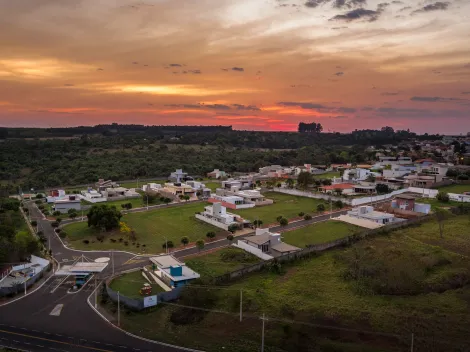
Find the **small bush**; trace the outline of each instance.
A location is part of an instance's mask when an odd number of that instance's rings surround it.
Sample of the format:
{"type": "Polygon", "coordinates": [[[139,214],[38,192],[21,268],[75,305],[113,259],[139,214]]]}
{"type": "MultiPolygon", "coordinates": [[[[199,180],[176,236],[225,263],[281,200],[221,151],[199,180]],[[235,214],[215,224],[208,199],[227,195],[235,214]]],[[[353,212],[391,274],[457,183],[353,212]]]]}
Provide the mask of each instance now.
{"type": "Polygon", "coordinates": [[[300,212],[298,215],[300,217],[302,217],[306,214],[304,212],[300,212]]]}
{"type": "Polygon", "coordinates": [[[312,218],[312,216],[308,214],[304,216],[304,220],[311,220],[312,218]]]}
{"type": "Polygon", "coordinates": [[[31,224],[33,227],[37,226],[37,222],[38,221],[34,220],[32,222],[31,220],[31,224]]]}
{"type": "Polygon", "coordinates": [[[127,246],[128,246],[129,242],[128,244],[128,241],[124,241],[124,245],[127,246]]]}
{"type": "Polygon", "coordinates": [[[105,237],[103,234],[97,234],[96,237],[97,240],[101,242],[103,242],[105,237]]]}
{"type": "Polygon", "coordinates": [[[59,225],[60,224],[56,221],[52,222],[51,225],[52,227],[57,228],[59,225]]]}
{"type": "Polygon", "coordinates": [[[64,231],[62,231],[59,233],[59,237],[61,238],[65,238],[67,235],[68,234],[64,231]]]}
{"type": "Polygon", "coordinates": [[[285,226],[288,225],[288,220],[285,218],[281,218],[279,222],[281,226],[285,226]]]}
{"type": "Polygon", "coordinates": [[[110,237],[110,241],[113,243],[117,242],[116,241],[115,239],[111,238],[110,237]]]}
{"type": "Polygon", "coordinates": [[[51,214],[54,216],[60,216],[61,214],[61,212],[59,211],[55,211],[51,214]]]}
{"type": "Polygon", "coordinates": [[[89,244],[89,240],[86,239],[82,241],[84,244],[89,244]]]}
{"type": "Polygon", "coordinates": [[[318,204],[317,209],[318,212],[324,212],[325,210],[325,205],[323,204],[318,204]]]}

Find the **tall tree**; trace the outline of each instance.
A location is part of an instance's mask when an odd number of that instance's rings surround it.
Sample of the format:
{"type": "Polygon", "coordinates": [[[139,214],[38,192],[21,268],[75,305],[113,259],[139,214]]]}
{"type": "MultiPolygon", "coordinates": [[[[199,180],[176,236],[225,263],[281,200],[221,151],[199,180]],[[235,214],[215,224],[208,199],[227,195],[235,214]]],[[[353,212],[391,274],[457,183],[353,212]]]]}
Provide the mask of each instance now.
{"type": "Polygon", "coordinates": [[[88,221],[88,227],[93,227],[102,230],[110,231],[111,230],[119,227],[119,222],[122,216],[121,212],[117,210],[115,206],[101,205],[94,205],[89,211],[87,215],[88,221]]]}

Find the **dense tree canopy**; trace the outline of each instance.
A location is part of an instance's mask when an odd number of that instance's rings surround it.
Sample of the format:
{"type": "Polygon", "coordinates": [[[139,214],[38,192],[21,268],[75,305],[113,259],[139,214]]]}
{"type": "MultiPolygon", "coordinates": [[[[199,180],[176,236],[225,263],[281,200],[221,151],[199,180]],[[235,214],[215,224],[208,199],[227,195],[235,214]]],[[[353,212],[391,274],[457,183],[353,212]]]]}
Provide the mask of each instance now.
{"type": "Polygon", "coordinates": [[[105,204],[100,205],[96,205],[92,206],[87,215],[88,221],[88,227],[93,227],[97,229],[109,231],[119,227],[119,221],[122,216],[122,214],[117,210],[115,206],[109,206],[105,204]]]}

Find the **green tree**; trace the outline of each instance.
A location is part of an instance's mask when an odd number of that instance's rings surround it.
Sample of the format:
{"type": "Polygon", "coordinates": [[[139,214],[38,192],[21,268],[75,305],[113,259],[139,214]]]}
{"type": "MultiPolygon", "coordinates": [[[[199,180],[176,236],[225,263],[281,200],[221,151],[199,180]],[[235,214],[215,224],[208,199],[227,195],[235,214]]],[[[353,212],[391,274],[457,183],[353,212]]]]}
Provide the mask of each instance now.
{"type": "Polygon", "coordinates": [[[339,209],[342,209],[344,206],[343,202],[340,200],[334,202],[334,206],[339,209]]]}
{"type": "Polygon", "coordinates": [[[203,248],[204,248],[205,244],[203,239],[198,239],[196,242],[196,246],[200,252],[203,248]]]}
{"type": "Polygon", "coordinates": [[[211,240],[214,238],[215,238],[216,235],[215,232],[211,231],[207,233],[206,236],[208,238],[211,240]]]}
{"type": "Polygon", "coordinates": [[[308,214],[307,213],[304,217],[304,220],[311,220],[312,218],[312,216],[308,214]]]}
{"type": "Polygon", "coordinates": [[[441,208],[438,208],[435,212],[435,216],[436,220],[438,223],[440,236],[441,238],[442,239],[444,235],[444,227],[445,223],[448,219],[450,217],[450,213],[448,211],[441,208]]]}
{"type": "Polygon", "coordinates": [[[234,233],[239,229],[239,226],[237,224],[233,224],[229,226],[228,229],[229,232],[234,233]]]}
{"type": "Polygon", "coordinates": [[[288,220],[286,218],[282,218],[279,222],[281,226],[285,226],[288,225],[288,220]]]}
{"type": "Polygon", "coordinates": [[[276,221],[279,222],[282,220],[283,216],[281,215],[279,216],[277,216],[276,221]]]}
{"type": "Polygon", "coordinates": [[[226,237],[229,242],[232,243],[234,239],[234,236],[231,234],[230,234],[226,237]]]}
{"type": "Polygon", "coordinates": [[[185,201],[189,201],[190,197],[189,195],[185,195],[184,198],[185,201]]]}
{"type": "Polygon", "coordinates": [[[162,244],[162,248],[164,249],[169,248],[167,249],[174,248],[174,244],[173,241],[169,240],[171,241],[166,241],[162,244]]]}
{"type": "Polygon", "coordinates": [[[385,194],[390,193],[390,189],[388,185],[384,184],[377,184],[376,186],[376,190],[378,194],[385,194]]]}
{"type": "Polygon", "coordinates": [[[448,193],[441,191],[439,191],[436,197],[440,202],[444,202],[446,203],[450,201],[450,198],[448,193]]]}
{"type": "Polygon", "coordinates": [[[27,231],[19,231],[15,237],[15,246],[18,254],[21,259],[25,259],[32,254],[38,251],[39,247],[38,241],[27,231]]]}
{"type": "Polygon", "coordinates": [[[305,189],[311,184],[314,182],[312,174],[308,172],[300,172],[297,178],[297,182],[300,187],[305,189]]]}
{"type": "Polygon", "coordinates": [[[323,204],[318,204],[317,207],[317,211],[320,212],[324,212],[325,210],[325,205],[323,204]]]}
{"type": "Polygon", "coordinates": [[[187,236],[183,236],[181,239],[181,244],[182,242],[183,246],[186,246],[189,242],[189,238],[187,236]]]}
{"type": "Polygon", "coordinates": [[[260,227],[263,223],[263,221],[261,220],[255,220],[254,222],[253,220],[253,225],[256,227],[260,227]]]}
{"type": "Polygon", "coordinates": [[[88,227],[93,227],[97,229],[108,231],[119,227],[119,223],[122,216],[121,212],[117,210],[115,206],[109,206],[104,204],[102,205],[93,205],[89,211],[87,215],[88,221],[88,227]]]}
{"type": "Polygon", "coordinates": [[[292,189],[294,186],[295,181],[294,180],[289,178],[289,179],[286,180],[286,184],[288,188],[292,189]]]}

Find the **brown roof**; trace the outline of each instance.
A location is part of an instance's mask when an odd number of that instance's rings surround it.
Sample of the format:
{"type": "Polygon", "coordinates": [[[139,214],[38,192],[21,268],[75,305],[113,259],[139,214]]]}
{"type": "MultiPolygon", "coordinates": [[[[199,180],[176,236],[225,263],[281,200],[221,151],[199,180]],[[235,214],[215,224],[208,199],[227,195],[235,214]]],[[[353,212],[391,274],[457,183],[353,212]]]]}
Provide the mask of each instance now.
{"type": "Polygon", "coordinates": [[[264,233],[264,234],[247,237],[244,239],[252,243],[254,243],[260,245],[265,243],[269,241],[270,240],[270,236],[269,233],[264,233]]]}

